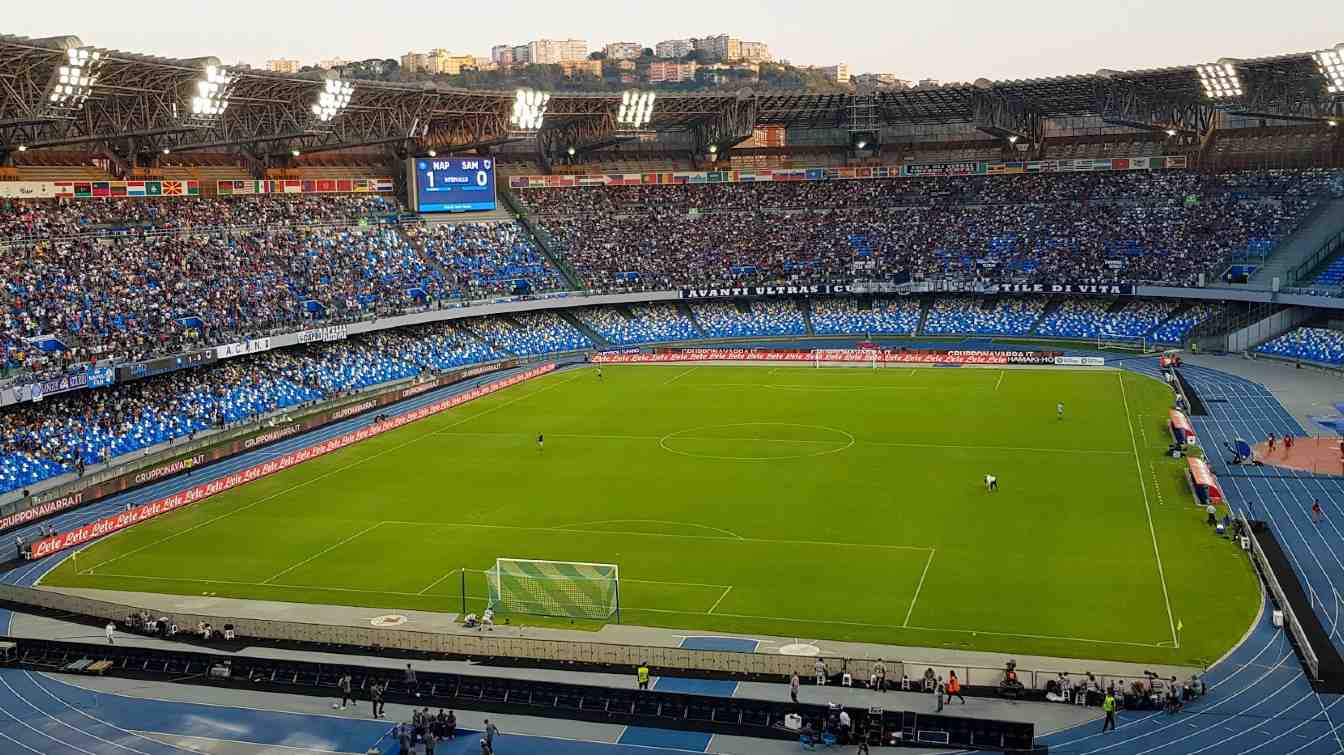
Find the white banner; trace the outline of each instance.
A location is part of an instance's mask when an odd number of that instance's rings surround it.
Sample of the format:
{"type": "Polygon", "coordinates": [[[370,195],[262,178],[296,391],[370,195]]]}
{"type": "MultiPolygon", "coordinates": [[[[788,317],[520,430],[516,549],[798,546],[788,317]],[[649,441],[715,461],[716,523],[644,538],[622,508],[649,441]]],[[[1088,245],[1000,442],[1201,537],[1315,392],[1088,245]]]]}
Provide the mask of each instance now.
{"type": "Polygon", "coordinates": [[[54,198],[56,194],[56,186],[55,182],[37,181],[0,181],[0,198],[36,199],[45,198],[54,198]]]}

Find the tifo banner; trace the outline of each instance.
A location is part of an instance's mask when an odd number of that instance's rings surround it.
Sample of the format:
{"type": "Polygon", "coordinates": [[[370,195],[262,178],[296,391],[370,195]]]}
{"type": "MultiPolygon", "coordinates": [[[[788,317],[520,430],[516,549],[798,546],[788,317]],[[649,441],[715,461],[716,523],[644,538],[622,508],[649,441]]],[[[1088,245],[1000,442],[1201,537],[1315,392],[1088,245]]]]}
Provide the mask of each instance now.
{"type": "Polygon", "coordinates": [[[495,381],[458,395],[391,418],[387,422],[377,423],[223,477],[188,489],[58,535],[34,542],[27,556],[32,559],[40,558],[126,528],[247,483],[278,472],[465,403],[550,372],[556,368],[555,363],[548,363],[504,379],[495,381]]]}
{"type": "Polygon", "coordinates": [[[601,353],[591,356],[594,363],[642,363],[716,361],[738,361],[864,363],[987,364],[994,365],[1055,365],[1063,356],[1061,352],[1047,351],[983,351],[832,349],[803,350],[731,349],[668,349],[654,352],[630,353],[601,353]]]}
{"type": "MultiPolygon", "coordinates": [[[[151,481],[157,481],[166,477],[316,429],[349,416],[348,405],[318,412],[259,434],[220,443],[207,447],[191,458],[197,460],[177,459],[121,474],[74,491],[65,486],[32,495],[31,507],[0,519],[0,532],[58,512],[101,499],[151,481]]],[[[519,366],[515,361],[461,368],[424,382],[380,393],[375,396],[376,407],[387,406],[419,394],[494,371],[519,366]]]]}
{"type": "Polygon", "coordinates": [[[256,180],[217,180],[217,195],[224,196],[275,194],[350,193],[391,193],[394,189],[393,179],[389,178],[337,178],[333,179],[278,179],[256,180]]]}
{"type": "Polygon", "coordinates": [[[509,187],[517,189],[542,188],[568,188],[584,186],[622,186],[699,184],[904,178],[934,176],[990,175],[1057,172],[1149,170],[1187,168],[1186,156],[1134,157],[1014,162],[974,162],[970,161],[883,166],[828,168],[795,168],[766,170],[682,171],[666,173],[636,173],[589,175],[514,176],[509,178],[509,187]]]}
{"type": "Polygon", "coordinates": [[[787,285],[765,286],[684,288],[680,290],[681,298],[686,299],[740,297],[759,297],[805,295],[837,295],[849,293],[849,284],[823,284],[821,285],[787,285]]]}

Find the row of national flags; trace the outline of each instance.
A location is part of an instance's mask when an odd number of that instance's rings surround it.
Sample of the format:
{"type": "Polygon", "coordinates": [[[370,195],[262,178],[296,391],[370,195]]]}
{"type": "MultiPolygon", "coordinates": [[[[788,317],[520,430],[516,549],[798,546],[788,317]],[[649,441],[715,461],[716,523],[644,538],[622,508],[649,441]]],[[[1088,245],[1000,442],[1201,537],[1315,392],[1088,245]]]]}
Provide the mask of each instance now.
{"type": "Polygon", "coordinates": [[[129,197],[192,196],[201,194],[199,180],[133,180],[129,181],[55,181],[55,197],[72,198],[129,197]]]}
{"type": "Polygon", "coordinates": [[[746,170],[696,171],[576,175],[510,176],[509,186],[516,189],[603,186],[622,186],[699,184],[901,178],[927,176],[992,175],[1031,173],[1098,171],[1152,170],[1187,167],[1185,156],[1150,157],[1095,158],[1012,162],[976,162],[968,161],[944,163],[828,168],[791,168],[746,170]]]}

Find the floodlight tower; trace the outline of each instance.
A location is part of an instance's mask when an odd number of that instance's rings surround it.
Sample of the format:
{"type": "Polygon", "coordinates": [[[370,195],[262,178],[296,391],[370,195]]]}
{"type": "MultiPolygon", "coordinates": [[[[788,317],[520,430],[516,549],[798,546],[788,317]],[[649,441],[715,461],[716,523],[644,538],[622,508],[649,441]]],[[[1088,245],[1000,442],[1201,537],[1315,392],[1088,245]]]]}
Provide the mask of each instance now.
{"type": "Polygon", "coordinates": [[[353,83],[336,78],[328,78],[319,92],[317,99],[311,106],[312,115],[321,123],[328,123],[341,115],[349,105],[352,99],[354,91],[353,83]]]}
{"type": "Polygon", "coordinates": [[[625,132],[637,132],[649,130],[656,99],[656,92],[643,92],[635,90],[627,90],[622,94],[622,98],[618,108],[616,122],[617,130],[625,132]]]}
{"type": "Polygon", "coordinates": [[[1325,81],[1326,93],[1333,98],[1344,97],[1344,42],[1331,49],[1322,50],[1312,54],[1318,69],[1325,81]]]}
{"type": "Polygon", "coordinates": [[[52,117],[73,117],[82,109],[85,102],[94,90],[103,61],[103,52],[92,47],[69,47],[65,52],[65,58],[54,68],[46,91],[45,108],[52,117]]]}
{"type": "Polygon", "coordinates": [[[528,89],[517,89],[509,120],[512,130],[523,135],[533,135],[542,128],[551,97],[549,93],[528,89]]]}
{"type": "Polygon", "coordinates": [[[210,61],[202,66],[199,77],[189,82],[190,90],[184,98],[184,102],[186,118],[198,125],[209,126],[220,120],[228,109],[237,79],[235,75],[226,68],[210,61]]]}
{"type": "Polygon", "coordinates": [[[1245,94],[1237,59],[1224,58],[1215,63],[1197,65],[1196,69],[1204,95],[1209,99],[1217,101],[1226,101],[1242,98],[1245,94]]]}

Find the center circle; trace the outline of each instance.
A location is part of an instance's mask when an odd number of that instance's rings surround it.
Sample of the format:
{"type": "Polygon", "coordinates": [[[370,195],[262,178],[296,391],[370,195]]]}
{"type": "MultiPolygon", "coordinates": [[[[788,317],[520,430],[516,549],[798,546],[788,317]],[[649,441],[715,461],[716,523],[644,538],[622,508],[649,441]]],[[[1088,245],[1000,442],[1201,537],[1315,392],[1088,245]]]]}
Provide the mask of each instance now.
{"type": "Polygon", "coordinates": [[[659,445],[666,451],[687,457],[734,461],[767,461],[809,458],[832,454],[847,450],[857,441],[848,431],[820,425],[774,422],[746,422],[699,426],[667,434],[659,438],[659,445]]]}

